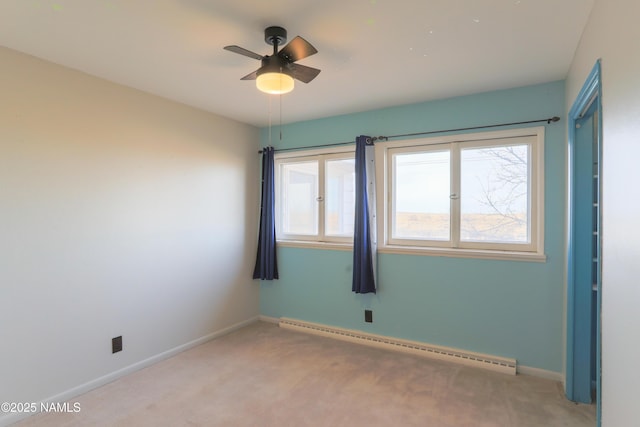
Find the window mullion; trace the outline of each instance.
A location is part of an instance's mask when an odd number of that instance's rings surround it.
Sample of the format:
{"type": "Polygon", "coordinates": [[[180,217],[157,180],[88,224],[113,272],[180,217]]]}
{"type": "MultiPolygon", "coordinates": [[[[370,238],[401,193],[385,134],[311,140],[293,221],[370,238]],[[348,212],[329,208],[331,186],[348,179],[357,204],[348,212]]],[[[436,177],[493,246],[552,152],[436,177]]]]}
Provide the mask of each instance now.
{"type": "Polygon", "coordinates": [[[461,174],[460,159],[460,148],[458,143],[452,143],[450,159],[451,163],[450,168],[451,172],[450,183],[450,203],[450,213],[451,211],[450,226],[451,246],[454,248],[458,248],[460,243],[460,214],[461,210],[460,205],[461,196],[460,191],[461,185],[460,172],[461,174]]]}
{"type": "Polygon", "coordinates": [[[318,228],[317,241],[325,241],[325,211],[326,207],[325,194],[325,166],[326,160],[325,156],[321,156],[318,160],[318,182],[317,205],[316,204],[318,223],[318,228]]]}
{"type": "Polygon", "coordinates": [[[396,210],[395,201],[395,196],[397,192],[396,187],[396,175],[395,158],[387,153],[385,154],[388,156],[386,160],[387,164],[387,175],[385,180],[386,188],[386,211],[387,221],[386,240],[388,243],[389,237],[395,236],[395,214],[396,210]]]}

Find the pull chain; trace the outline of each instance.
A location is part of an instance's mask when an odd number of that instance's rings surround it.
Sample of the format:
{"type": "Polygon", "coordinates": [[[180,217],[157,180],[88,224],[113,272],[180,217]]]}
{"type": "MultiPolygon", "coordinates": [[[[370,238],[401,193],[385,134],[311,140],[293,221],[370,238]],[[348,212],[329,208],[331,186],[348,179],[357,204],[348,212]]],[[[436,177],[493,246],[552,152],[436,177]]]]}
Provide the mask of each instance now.
{"type": "Polygon", "coordinates": [[[268,135],[268,145],[271,146],[272,144],[272,98],[268,97],[269,100],[268,105],[268,128],[269,126],[268,135]]]}
{"type": "Polygon", "coordinates": [[[279,98],[280,115],[279,120],[280,120],[279,127],[280,137],[280,141],[282,141],[282,96],[280,93],[279,98]]]}

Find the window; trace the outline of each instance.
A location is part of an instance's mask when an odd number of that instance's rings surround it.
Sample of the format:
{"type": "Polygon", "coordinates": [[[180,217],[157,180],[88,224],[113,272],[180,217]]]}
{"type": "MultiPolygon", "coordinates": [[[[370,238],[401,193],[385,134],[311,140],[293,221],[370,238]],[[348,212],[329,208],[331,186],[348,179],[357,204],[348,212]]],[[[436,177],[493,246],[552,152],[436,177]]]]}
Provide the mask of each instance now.
{"type": "Polygon", "coordinates": [[[392,236],[394,240],[411,240],[444,241],[449,240],[451,227],[450,214],[450,150],[435,150],[423,149],[419,151],[399,150],[391,150],[393,178],[392,205],[392,236]]]}
{"type": "Polygon", "coordinates": [[[382,167],[387,190],[379,199],[385,204],[383,211],[386,212],[385,224],[380,225],[385,237],[383,248],[409,248],[422,250],[457,251],[478,254],[478,251],[505,251],[542,255],[543,154],[544,128],[537,128],[387,143],[377,147],[377,159],[384,158],[386,166],[382,167]]]}
{"type": "Polygon", "coordinates": [[[353,151],[345,152],[325,152],[321,154],[303,155],[297,153],[276,155],[275,162],[276,186],[276,231],[279,241],[289,241],[351,243],[353,238],[355,210],[355,161],[353,151]]]}

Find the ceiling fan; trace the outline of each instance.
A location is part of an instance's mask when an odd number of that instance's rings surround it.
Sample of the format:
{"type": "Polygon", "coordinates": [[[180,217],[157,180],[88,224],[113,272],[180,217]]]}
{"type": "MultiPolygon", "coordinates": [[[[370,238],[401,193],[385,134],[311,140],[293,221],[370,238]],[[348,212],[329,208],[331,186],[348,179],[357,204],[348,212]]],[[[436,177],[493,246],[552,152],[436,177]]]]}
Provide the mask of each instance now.
{"type": "Polygon", "coordinates": [[[277,26],[272,26],[265,29],[265,42],[273,47],[273,54],[263,56],[236,45],[225,46],[223,49],[262,61],[262,66],[257,70],[241,78],[241,80],[256,80],[256,85],[261,91],[272,94],[284,94],[294,89],[294,78],[307,84],[319,74],[321,70],[295,63],[295,62],[318,52],[311,44],[298,35],[278,52],[278,47],[287,42],[287,33],[284,28],[277,26]]]}

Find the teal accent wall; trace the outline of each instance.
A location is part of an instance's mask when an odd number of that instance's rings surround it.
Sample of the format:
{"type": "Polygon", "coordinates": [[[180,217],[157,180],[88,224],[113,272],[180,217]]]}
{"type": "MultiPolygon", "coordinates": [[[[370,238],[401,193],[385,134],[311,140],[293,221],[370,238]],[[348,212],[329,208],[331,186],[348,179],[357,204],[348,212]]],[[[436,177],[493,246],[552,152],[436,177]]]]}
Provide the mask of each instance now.
{"type": "MultiPolygon", "coordinates": [[[[262,316],[287,317],[373,333],[513,358],[521,365],[557,372],[562,372],[564,305],[564,202],[566,150],[564,104],[564,81],[544,84],[390,108],[291,124],[282,127],[282,141],[277,128],[272,131],[274,139],[271,143],[276,149],[319,145],[354,140],[357,135],[389,135],[533,120],[559,116],[562,121],[546,125],[545,138],[545,252],[548,260],[544,263],[393,254],[378,254],[378,294],[358,295],[351,292],[352,255],[350,251],[282,247],[278,249],[280,280],[261,283],[260,306],[262,316]],[[373,310],[373,323],[364,323],[364,308],[373,310]]],[[[262,145],[268,145],[268,129],[261,129],[262,145]]]]}

